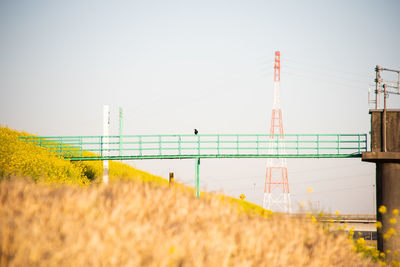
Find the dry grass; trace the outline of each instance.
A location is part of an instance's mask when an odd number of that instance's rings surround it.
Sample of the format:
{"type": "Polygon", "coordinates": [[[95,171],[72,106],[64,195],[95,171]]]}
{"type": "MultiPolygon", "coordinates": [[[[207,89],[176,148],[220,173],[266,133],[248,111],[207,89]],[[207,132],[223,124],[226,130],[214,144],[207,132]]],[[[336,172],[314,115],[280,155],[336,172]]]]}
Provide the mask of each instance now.
{"type": "Polygon", "coordinates": [[[227,204],[221,198],[208,195],[199,200],[194,198],[192,194],[179,189],[170,189],[164,186],[155,186],[148,183],[120,180],[108,186],[96,185],[85,188],[74,186],[37,184],[21,178],[2,181],[0,188],[0,266],[353,266],[372,266],[372,263],[353,252],[351,244],[345,235],[326,234],[318,224],[314,224],[301,218],[291,218],[281,215],[273,215],[268,219],[238,211],[239,206],[233,203],[227,204]]]}

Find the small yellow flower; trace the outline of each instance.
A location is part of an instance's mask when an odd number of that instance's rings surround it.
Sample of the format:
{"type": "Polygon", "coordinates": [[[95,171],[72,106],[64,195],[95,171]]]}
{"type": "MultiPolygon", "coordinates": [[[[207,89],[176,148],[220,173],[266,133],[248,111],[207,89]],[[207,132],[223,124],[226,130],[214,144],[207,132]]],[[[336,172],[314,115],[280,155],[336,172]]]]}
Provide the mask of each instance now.
{"type": "Polygon", "coordinates": [[[397,216],[399,214],[399,210],[397,209],[393,209],[392,212],[393,215],[397,216]]]}
{"type": "Polygon", "coordinates": [[[396,233],[395,229],[394,228],[390,228],[388,231],[388,234],[393,235],[397,234],[396,233]]]}
{"type": "Polygon", "coordinates": [[[307,192],[310,193],[314,192],[313,191],[313,189],[314,188],[311,187],[307,188],[307,192]]]}
{"type": "Polygon", "coordinates": [[[383,205],[381,206],[380,206],[378,210],[381,214],[385,214],[387,210],[387,208],[383,205]]]}
{"type": "Polygon", "coordinates": [[[383,235],[383,238],[387,240],[388,239],[393,235],[396,235],[396,233],[395,229],[391,228],[383,235]]]}
{"type": "Polygon", "coordinates": [[[311,216],[311,219],[313,223],[316,223],[317,221],[315,217],[313,216],[311,216]]]}
{"type": "Polygon", "coordinates": [[[383,258],[385,257],[385,253],[384,252],[380,252],[379,256],[383,258]]]}
{"type": "Polygon", "coordinates": [[[170,254],[173,254],[175,251],[176,250],[174,246],[171,246],[168,251],[170,254]]]}
{"type": "Polygon", "coordinates": [[[336,210],[335,213],[337,215],[339,215],[340,214],[338,210],[336,210]]]}
{"type": "Polygon", "coordinates": [[[390,254],[391,252],[391,250],[387,249],[386,252],[386,254],[390,254]]]}
{"type": "Polygon", "coordinates": [[[389,223],[393,225],[397,223],[397,222],[396,218],[391,218],[389,221],[389,223]]]}
{"type": "Polygon", "coordinates": [[[304,207],[306,203],[304,202],[306,201],[302,201],[300,204],[301,207],[304,207]]]}
{"type": "Polygon", "coordinates": [[[381,229],[382,227],[382,223],[379,221],[378,220],[375,224],[375,225],[377,229],[381,229]]]}
{"type": "Polygon", "coordinates": [[[366,244],[365,243],[365,239],[363,238],[358,238],[357,240],[357,244],[362,245],[366,244]]]}

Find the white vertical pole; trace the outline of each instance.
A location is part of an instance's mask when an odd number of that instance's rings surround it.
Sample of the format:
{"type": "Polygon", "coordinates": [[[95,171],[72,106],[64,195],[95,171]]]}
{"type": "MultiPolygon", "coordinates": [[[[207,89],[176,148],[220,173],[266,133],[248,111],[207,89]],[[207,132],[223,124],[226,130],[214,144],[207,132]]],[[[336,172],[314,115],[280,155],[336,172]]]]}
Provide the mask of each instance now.
{"type": "Polygon", "coordinates": [[[119,109],[119,156],[122,156],[122,125],[123,115],[123,111],[121,107],[119,109]]]}
{"type": "MultiPolygon", "coordinates": [[[[110,116],[109,106],[104,104],[103,109],[103,142],[102,146],[103,152],[103,156],[108,156],[109,154],[109,143],[108,145],[109,140],[108,136],[109,136],[110,116]]],[[[103,164],[103,180],[104,184],[108,184],[109,176],[109,161],[104,159],[103,164]]]]}

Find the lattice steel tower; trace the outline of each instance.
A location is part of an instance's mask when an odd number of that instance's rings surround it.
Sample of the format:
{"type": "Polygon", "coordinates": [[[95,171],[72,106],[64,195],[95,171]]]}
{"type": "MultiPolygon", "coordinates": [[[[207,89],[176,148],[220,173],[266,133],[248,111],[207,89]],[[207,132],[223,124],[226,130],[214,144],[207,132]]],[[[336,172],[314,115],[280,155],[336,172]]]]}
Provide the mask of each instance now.
{"type": "MultiPolygon", "coordinates": [[[[267,162],[266,176],[264,194],[263,207],[270,210],[287,212],[291,213],[291,202],[289,188],[287,166],[286,158],[269,158],[267,162]]],[[[280,51],[275,51],[274,78],[274,94],[270,133],[269,141],[273,141],[278,138],[282,140],[284,138],[283,133],[283,129],[282,114],[280,102],[280,51]]],[[[285,154],[285,147],[283,142],[269,142],[269,153],[274,153],[278,148],[281,154],[285,154]]]]}

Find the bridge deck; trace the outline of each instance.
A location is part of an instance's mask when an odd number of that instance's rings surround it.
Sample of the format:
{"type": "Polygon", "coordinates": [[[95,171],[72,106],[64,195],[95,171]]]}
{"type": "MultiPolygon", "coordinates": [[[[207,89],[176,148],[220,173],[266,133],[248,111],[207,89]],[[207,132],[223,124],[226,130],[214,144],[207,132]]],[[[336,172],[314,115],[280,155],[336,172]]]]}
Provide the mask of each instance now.
{"type": "Polygon", "coordinates": [[[367,134],[290,134],[281,136],[277,135],[247,134],[209,134],[207,135],[134,135],[112,136],[58,136],[36,137],[19,137],[27,142],[44,147],[61,157],[75,161],[92,160],[155,159],[217,158],[344,158],[361,157],[362,153],[367,151],[367,134]]]}

